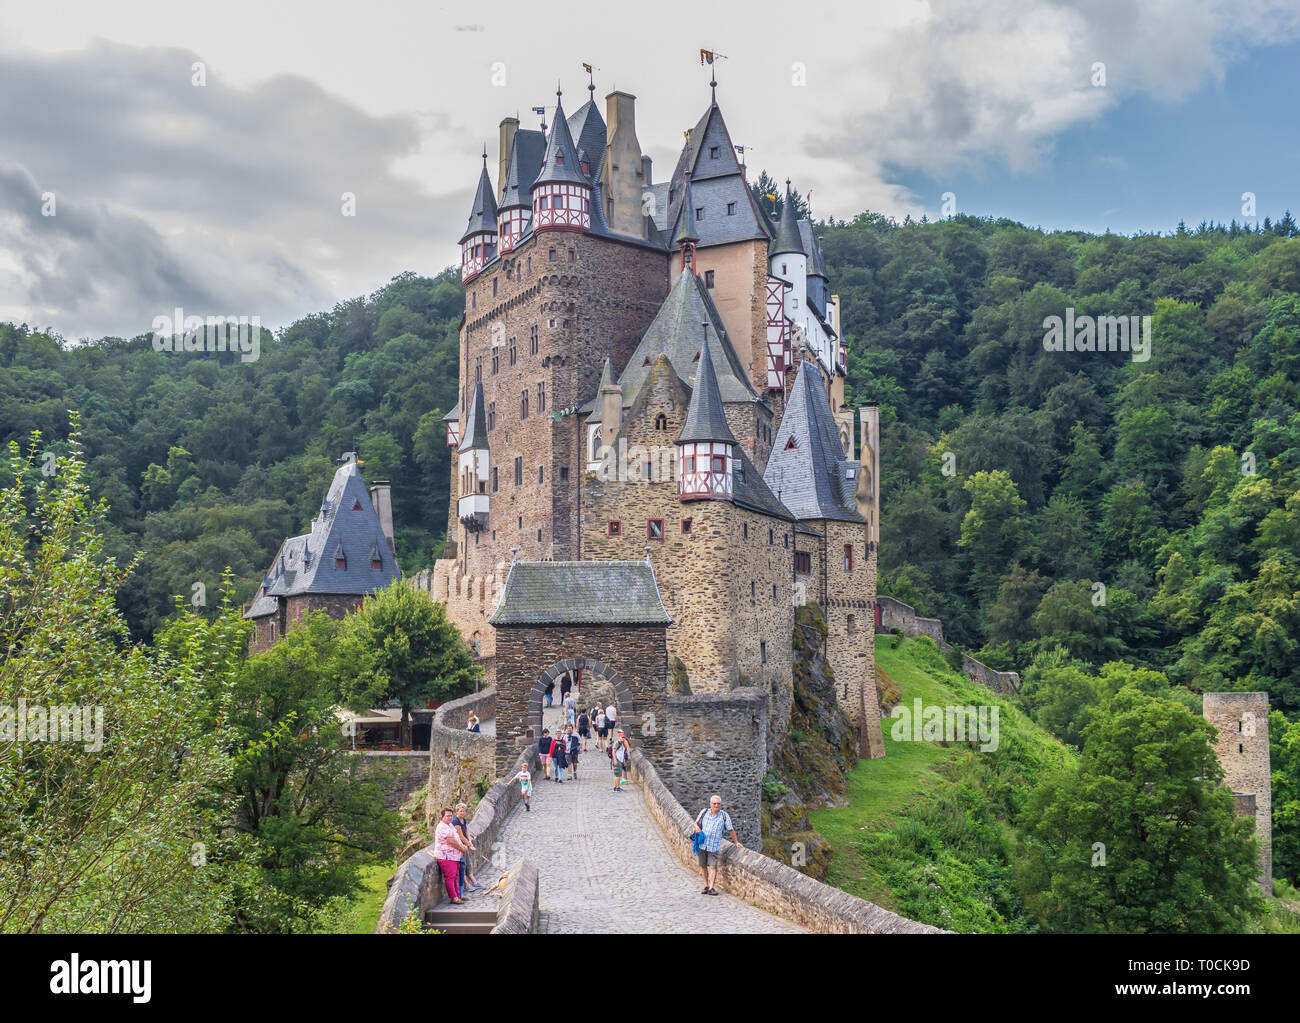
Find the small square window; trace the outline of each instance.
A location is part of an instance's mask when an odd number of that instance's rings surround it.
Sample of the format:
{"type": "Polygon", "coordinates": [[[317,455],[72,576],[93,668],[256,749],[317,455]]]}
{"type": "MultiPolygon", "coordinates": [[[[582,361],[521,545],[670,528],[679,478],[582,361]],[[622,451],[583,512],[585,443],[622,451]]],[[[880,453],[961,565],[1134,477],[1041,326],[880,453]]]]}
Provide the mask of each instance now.
{"type": "Polygon", "coordinates": [[[734,216],[736,211],[736,202],[729,202],[727,205],[727,216],[734,216]]]}
{"type": "Polygon", "coordinates": [[[717,159],[719,156],[719,147],[713,145],[710,149],[710,159],[717,159]]]}
{"type": "Polygon", "coordinates": [[[557,255],[557,250],[552,247],[549,251],[548,257],[549,261],[556,261],[557,255]]]}
{"type": "Polygon", "coordinates": [[[710,289],[714,288],[714,270],[705,270],[705,287],[710,289]]]}
{"type": "Polygon", "coordinates": [[[692,530],[692,520],[688,518],[681,520],[681,533],[684,535],[690,535],[692,530]]]}
{"type": "Polygon", "coordinates": [[[662,540],[664,531],[663,527],[664,523],[662,519],[651,519],[647,521],[647,538],[653,540],[662,540]]]}
{"type": "Polygon", "coordinates": [[[609,520],[607,527],[607,535],[611,537],[617,537],[621,535],[621,522],[616,520],[609,520]]]}
{"type": "Polygon", "coordinates": [[[569,470],[567,466],[562,466],[559,470],[559,478],[561,482],[566,482],[569,477],[569,470]]]}
{"type": "Polygon", "coordinates": [[[695,221],[702,221],[704,209],[702,208],[695,208],[695,221]]]}

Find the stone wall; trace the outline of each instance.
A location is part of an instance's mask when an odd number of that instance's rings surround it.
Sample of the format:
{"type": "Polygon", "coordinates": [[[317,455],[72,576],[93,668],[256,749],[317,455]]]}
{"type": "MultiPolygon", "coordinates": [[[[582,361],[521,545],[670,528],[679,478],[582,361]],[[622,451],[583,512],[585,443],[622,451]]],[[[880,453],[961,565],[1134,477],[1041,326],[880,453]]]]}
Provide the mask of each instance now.
{"type": "Polygon", "coordinates": [[[377,770],[385,772],[392,770],[393,781],[385,788],[384,803],[388,810],[399,809],[428,779],[427,753],[423,750],[407,751],[359,751],[351,751],[352,755],[361,758],[358,774],[365,775],[377,770]]]}
{"type": "Polygon", "coordinates": [[[633,744],[643,747],[654,759],[662,756],[665,747],[668,664],[663,626],[591,626],[507,627],[497,628],[496,766],[502,772],[517,759],[519,748],[529,745],[535,749],[545,684],[562,672],[582,667],[585,681],[598,685],[601,679],[612,683],[618,697],[619,723],[633,744]]]}
{"type": "Polygon", "coordinates": [[[818,598],[827,627],[826,656],[835,680],[837,698],[857,730],[860,756],[867,758],[882,758],[885,754],[876,682],[874,648],[877,553],[867,540],[867,526],[863,523],[828,521],[824,523],[826,593],[818,598]],[[851,561],[846,562],[846,549],[851,551],[851,561]]]}
{"type": "MultiPolygon", "coordinates": [[[[819,933],[948,933],[936,928],[915,922],[808,877],[794,869],[749,848],[738,848],[724,839],[717,881],[718,888],[766,911],[819,933]]],[[[648,760],[638,751],[633,752],[633,776],[639,782],[648,808],[662,830],[672,851],[692,870],[698,870],[698,862],[691,850],[691,835],[694,816],[681,807],[648,760]]]]}
{"type": "Polygon", "coordinates": [[[878,599],[882,614],[881,631],[888,632],[897,627],[906,636],[928,635],[943,648],[944,643],[942,620],[918,617],[913,607],[891,597],[880,595],[878,599]]]}
{"type": "MultiPolygon", "coordinates": [[[[388,892],[375,933],[393,933],[411,912],[417,912],[421,918],[447,897],[440,870],[433,854],[433,846],[432,842],[399,865],[389,885],[388,892]]],[[[474,845],[485,852],[494,848],[500,828],[510,811],[521,800],[518,784],[507,784],[502,780],[493,785],[479,802],[469,823],[469,836],[474,845]]],[[[540,760],[535,749],[522,753],[508,774],[513,775],[520,765],[526,763],[531,773],[540,773],[540,760]]]]}
{"type": "Polygon", "coordinates": [[[525,858],[507,867],[508,879],[502,896],[497,925],[490,933],[495,934],[534,934],[539,930],[540,912],[539,869],[525,858]]]}
{"type": "Polygon", "coordinates": [[[963,669],[970,679],[996,693],[1006,695],[1019,695],[1021,688],[1021,678],[1018,672],[1002,672],[991,669],[968,654],[963,654],[963,669]]]}
{"type": "Polygon", "coordinates": [[[1268,693],[1205,693],[1203,697],[1203,716],[1218,730],[1215,745],[1216,755],[1224,771],[1224,782],[1237,796],[1237,813],[1247,815],[1252,806],[1239,797],[1253,795],[1254,822],[1259,843],[1260,883],[1265,893],[1272,894],[1271,772],[1268,726],[1269,702],[1268,693]]]}
{"type": "Polygon", "coordinates": [[[447,619],[459,629],[470,648],[478,655],[484,674],[484,684],[490,686],[494,681],[495,630],[488,624],[488,619],[498,604],[508,567],[502,562],[487,576],[467,576],[462,573],[458,560],[439,559],[432,570],[425,569],[411,578],[411,584],[418,590],[425,593],[435,602],[444,604],[447,619]]]}
{"type": "Polygon", "coordinates": [[[694,815],[707,806],[711,794],[719,794],[742,842],[757,849],[761,846],[761,787],[767,769],[766,746],[768,699],[765,692],[756,688],[740,688],[727,693],[669,697],[668,704],[668,747],[664,758],[656,762],[660,774],[676,799],[694,815]]]}
{"type": "Polygon", "coordinates": [[[478,798],[475,785],[483,779],[492,781],[496,779],[495,742],[491,736],[465,731],[468,715],[472,710],[483,722],[495,717],[496,689],[491,688],[444,704],[434,714],[427,762],[424,766],[428,785],[426,815],[431,827],[436,824],[435,816],[442,805],[453,807],[461,801],[473,806],[478,798]]]}

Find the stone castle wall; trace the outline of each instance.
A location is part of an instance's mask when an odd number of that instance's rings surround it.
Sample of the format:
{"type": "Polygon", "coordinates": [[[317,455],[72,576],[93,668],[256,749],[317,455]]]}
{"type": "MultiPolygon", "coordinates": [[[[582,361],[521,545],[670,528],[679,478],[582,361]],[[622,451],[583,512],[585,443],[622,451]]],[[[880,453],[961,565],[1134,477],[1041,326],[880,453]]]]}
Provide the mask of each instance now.
{"type": "Polygon", "coordinates": [[[894,598],[882,595],[878,597],[882,615],[881,630],[886,633],[898,627],[906,636],[928,635],[940,646],[944,646],[943,628],[941,620],[917,616],[914,608],[894,598]]]}
{"type": "Polygon", "coordinates": [[[496,690],[489,688],[444,704],[434,714],[431,728],[430,747],[424,767],[427,780],[426,817],[431,826],[436,823],[436,815],[442,806],[454,807],[458,801],[474,806],[479,798],[476,785],[486,780],[489,784],[496,779],[495,742],[493,736],[465,731],[471,710],[484,722],[495,718],[496,690]]]}
{"type": "Polygon", "coordinates": [[[349,751],[360,760],[358,774],[365,775],[376,771],[391,772],[391,782],[385,786],[384,805],[389,810],[399,809],[410,797],[426,783],[428,776],[428,763],[426,750],[383,751],[379,750],[349,751]]]}
{"type": "Polygon", "coordinates": [[[867,543],[865,524],[831,521],[826,523],[825,560],[827,594],[821,604],[828,631],[826,649],[827,661],[834,676],[837,698],[858,731],[860,755],[872,759],[885,754],[876,681],[874,652],[877,552],[867,543]],[[846,569],[845,548],[852,550],[851,568],[846,569]]]}
{"type": "Polygon", "coordinates": [[[506,573],[506,567],[503,563],[487,576],[469,577],[462,575],[458,561],[444,559],[436,561],[433,570],[426,569],[411,578],[412,585],[435,601],[444,605],[447,618],[460,630],[470,648],[479,656],[484,672],[484,685],[493,685],[496,641],[495,630],[487,623],[499,600],[506,573]]]}
{"type": "Polygon", "coordinates": [[[1259,844],[1260,884],[1266,893],[1272,894],[1271,766],[1268,731],[1269,702],[1267,693],[1205,693],[1203,699],[1203,715],[1217,730],[1216,755],[1224,770],[1224,782],[1236,795],[1254,796],[1253,805],[1238,798],[1238,813],[1252,810],[1259,844]]]}
{"type": "Polygon", "coordinates": [[[963,669],[969,678],[995,693],[1017,695],[1021,692],[1021,679],[1019,673],[995,671],[968,654],[963,654],[963,669]]]}
{"type": "Polygon", "coordinates": [[[668,742],[665,756],[654,763],[675,798],[694,815],[707,806],[711,794],[719,794],[742,842],[752,848],[761,848],[761,789],[767,766],[768,697],[762,689],[740,688],[727,693],[669,697],[668,705],[668,742]]]}

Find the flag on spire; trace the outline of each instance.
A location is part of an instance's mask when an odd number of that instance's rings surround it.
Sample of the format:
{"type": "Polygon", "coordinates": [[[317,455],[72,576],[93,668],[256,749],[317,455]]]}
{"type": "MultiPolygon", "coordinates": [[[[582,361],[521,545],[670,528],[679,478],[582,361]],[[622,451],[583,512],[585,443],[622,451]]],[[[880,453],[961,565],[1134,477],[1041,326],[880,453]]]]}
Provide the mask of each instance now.
{"type": "Polygon", "coordinates": [[[701,65],[714,63],[715,55],[713,51],[701,48],[700,53],[701,65]]]}
{"type": "Polygon", "coordinates": [[[593,66],[587,63],[583,63],[582,66],[585,72],[591,75],[593,72],[593,66]]]}

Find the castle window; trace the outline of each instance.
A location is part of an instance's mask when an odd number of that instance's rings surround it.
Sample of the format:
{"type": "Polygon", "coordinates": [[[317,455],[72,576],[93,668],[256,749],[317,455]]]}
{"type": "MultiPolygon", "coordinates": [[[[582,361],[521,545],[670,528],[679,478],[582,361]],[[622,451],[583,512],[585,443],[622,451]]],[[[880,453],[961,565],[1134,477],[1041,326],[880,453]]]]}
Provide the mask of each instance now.
{"type": "Polygon", "coordinates": [[[1244,753],[1244,744],[1239,743],[1239,747],[1238,748],[1239,754],[1244,753]]]}
{"type": "Polygon", "coordinates": [[[487,427],[489,431],[494,430],[496,423],[496,416],[495,401],[489,403],[487,417],[487,427]]]}
{"type": "Polygon", "coordinates": [[[515,337],[511,337],[508,342],[508,365],[512,367],[517,363],[517,346],[515,337]]]}
{"type": "Polygon", "coordinates": [[[493,292],[493,298],[497,297],[498,294],[499,280],[495,277],[492,282],[493,292]]]}
{"type": "Polygon", "coordinates": [[[372,569],[377,570],[382,569],[382,561],[378,558],[374,558],[372,561],[372,569]]]}
{"type": "Polygon", "coordinates": [[[521,393],[521,410],[520,415],[521,421],[526,421],[529,416],[529,393],[528,389],[524,389],[521,393]]]}
{"type": "Polygon", "coordinates": [[[546,409],[546,401],[545,382],[538,382],[537,387],[537,410],[538,414],[544,413],[546,409]]]}
{"type": "Polygon", "coordinates": [[[714,270],[705,270],[705,287],[710,289],[714,288],[714,270]]]}
{"type": "Polygon", "coordinates": [[[362,511],[362,508],[360,504],[359,499],[354,499],[354,503],[351,510],[356,511],[362,511]]]}
{"type": "Polygon", "coordinates": [[[491,471],[492,479],[492,492],[494,493],[498,492],[499,486],[499,482],[498,467],[493,466],[491,471]]]}
{"type": "Polygon", "coordinates": [[[687,475],[695,472],[695,455],[686,455],[684,458],[684,471],[687,475]]]}
{"type": "Polygon", "coordinates": [[[573,264],[576,260],[576,254],[574,249],[571,248],[567,250],[568,262],[573,264]]]}
{"type": "Polygon", "coordinates": [[[710,147],[710,159],[717,159],[719,156],[719,147],[715,146],[710,147]]]}
{"type": "Polygon", "coordinates": [[[562,166],[564,163],[564,157],[562,153],[557,153],[555,158],[555,162],[557,166],[562,166]]]}
{"type": "Polygon", "coordinates": [[[539,345],[538,326],[535,324],[530,327],[530,355],[537,356],[539,349],[539,345]]]}
{"type": "Polygon", "coordinates": [[[499,346],[493,346],[491,350],[491,375],[496,376],[499,372],[499,346]]]}
{"type": "Polygon", "coordinates": [[[777,585],[773,582],[772,589],[772,595],[773,603],[776,603],[778,599],[777,589],[777,585]]]}
{"type": "Polygon", "coordinates": [[[751,581],[751,599],[755,598],[756,593],[755,586],[755,582],[751,581]]]}
{"type": "Polygon", "coordinates": [[[567,466],[561,466],[559,472],[560,476],[559,477],[561,482],[567,482],[569,475],[569,471],[567,466]]]}
{"type": "Polygon", "coordinates": [[[856,621],[856,616],[852,614],[847,615],[846,624],[848,634],[851,635],[855,634],[857,630],[856,621]]]}
{"type": "Polygon", "coordinates": [[[647,538],[653,540],[663,540],[664,524],[662,519],[651,519],[647,521],[647,538]]]}
{"type": "Polygon", "coordinates": [[[482,355],[476,357],[475,368],[475,382],[481,382],[482,374],[482,355]]]}
{"type": "Polygon", "coordinates": [[[621,522],[616,520],[609,520],[607,526],[607,535],[611,537],[617,537],[621,535],[621,522]]]}
{"type": "Polygon", "coordinates": [[[794,569],[797,574],[811,574],[811,553],[806,551],[796,551],[794,554],[794,569]]]}
{"type": "Polygon", "coordinates": [[[547,195],[543,195],[539,197],[539,209],[544,210],[548,208],[549,197],[547,195]]]}
{"type": "Polygon", "coordinates": [[[766,642],[761,640],[760,641],[760,652],[761,664],[766,665],[767,663],[767,655],[766,642]]]}
{"type": "Polygon", "coordinates": [[[850,572],[853,568],[853,552],[851,543],[844,545],[844,572],[850,572]]]}
{"type": "Polygon", "coordinates": [[[769,528],[769,545],[772,546],[774,545],[774,529],[769,528]]]}
{"type": "Polygon", "coordinates": [[[681,533],[684,535],[690,535],[692,527],[692,520],[688,518],[681,520],[681,533]]]}
{"type": "Polygon", "coordinates": [[[344,569],[346,565],[345,558],[341,557],[336,557],[336,569],[344,569]]]}
{"type": "Polygon", "coordinates": [[[542,529],[538,529],[537,534],[537,540],[540,544],[543,539],[543,533],[542,529]]]}
{"type": "Polygon", "coordinates": [[[783,263],[782,266],[781,271],[784,276],[787,272],[787,264],[783,263]]]}
{"type": "Polygon", "coordinates": [[[748,540],[749,533],[748,524],[746,521],[743,525],[743,538],[748,540]]]}
{"type": "Polygon", "coordinates": [[[727,204],[727,216],[734,216],[736,211],[736,204],[734,201],[727,204]]]}
{"type": "Polygon", "coordinates": [[[785,549],[789,549],[789,533],[784,533],[783,536],[783,541],[785,549]]]}
{"type": "Polygon", "coordinates": [[[477,293],[472,291],[471,296],[471,309],[476,310],[477,306],[477,293]]]}
{"type": "Polygon", "coordinates": [[[556,261],[557,255],[557,251],[554,247],[548,250],[548,260],[552,262],[556,261]]]}
{"type": "Polygon", "coordinates": [[[702,221],[703,214],[704,208],[695,208],[695,221],[702,221]]]}
{"type": "Polygon", "coordinates": [[[269,623],[269,637],[272,643],[276,640],[277,624],[274,620],[269,623]]]}
{"type": "Polygon", "coordinates": [[[554,318],[550,318],[548,321],[548,328],[551,329],[555,328],[556,322],[554,318]]]}
{"type": "Polygon", "coordinates": [[[797,447],[796,439],[792,434],[787,441],[785,446],[785,450],[795,450],[797,447]]]}
{"type": "Polygon", "coordinates": [[[590,174],[590,162],[584,159],[581,163],[582,171],[585,176],[590,174]]]}
{"type": "Polygon", "coordinates": [[[522,528],[522,516],[517,516],[517,528],[521,530],[522,528]]]}
{"type": "Polygon", "coordinates": [[[661,413],[655,417],[655,430],[667,430],[667,418],[665,414],[661,413]]]}
{"type": "Polygon", "coordinates": [[[538,470],[538,483],[543,485],[544,481],[544,466],[539,465],[538,470]]]}
{"type": "Polygon", "coordinates": [[[724,455],[712,455],[712,473],[719,474],[725,473],[725,467],[726,459],[724,455]]]}
{"type": "Polygon", "coordinates": [[[514,461],[515,486],[522,486],[522,456],[517,456],[514,461]]]}
{"type": "Polygon", "coordinates": [[[532,262],[532,258],[530,254],[526,258],[526,273],[531,276],[532,262]]]}

